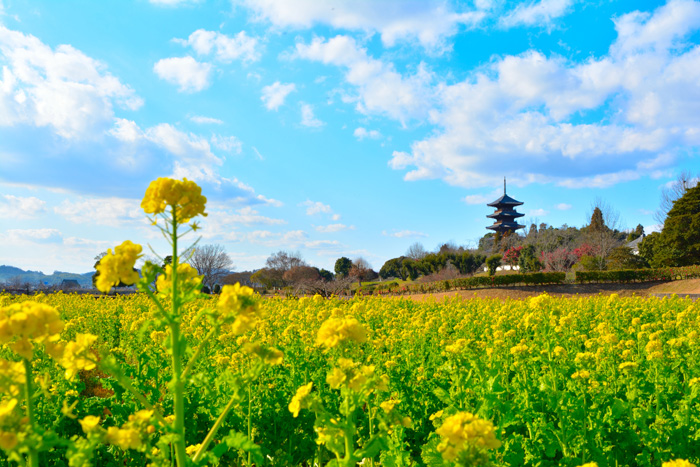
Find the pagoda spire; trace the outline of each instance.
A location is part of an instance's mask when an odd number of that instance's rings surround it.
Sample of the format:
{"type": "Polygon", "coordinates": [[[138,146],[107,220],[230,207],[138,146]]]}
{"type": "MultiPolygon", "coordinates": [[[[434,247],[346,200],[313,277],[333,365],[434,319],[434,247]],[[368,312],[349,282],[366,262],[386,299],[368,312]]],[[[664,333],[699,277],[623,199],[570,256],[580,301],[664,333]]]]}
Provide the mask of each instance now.
{"type": "Polygon", "coordinates": [[[524,214],[517,212],[515,208],[523,203],[512,198],[506,194],[507,185],[506,184],[506,178],[504,175],[504,193],[502,197],[487,205],[495,208],[495,212],[486,217],[494,219],[494,224],[486,228],[501,234],[508,232],[514,232],[525,227],[517,222],[517,218],[524,216],[524,214]]]}

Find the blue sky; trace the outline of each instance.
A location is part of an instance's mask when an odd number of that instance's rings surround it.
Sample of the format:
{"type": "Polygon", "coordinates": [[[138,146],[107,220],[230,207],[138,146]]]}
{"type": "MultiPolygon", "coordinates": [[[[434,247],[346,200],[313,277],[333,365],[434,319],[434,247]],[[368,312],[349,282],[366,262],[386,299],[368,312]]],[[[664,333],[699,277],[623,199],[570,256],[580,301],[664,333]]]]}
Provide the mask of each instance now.
{"type": "Polygon", "coordinates": [[[430,250],[447,241],[474,247],[489,224],[487,203],[501,196],[503,176],[508,176],[508,194],[524,202],[525,221],[584,226],[597,198],[619,211],[623,227],[652,229],[661,189],[685,169],[697,172],[700,137],[700,2],[538,0],[534,1],[285,0],[0,1],[0,263],[34,270],[88,272],[97,254],[129,238],[163,253],[165,247],[138,207],[149,181],[164,175],[198,181],[209,201],[201,242],[223,244],[238,270],[260,268],[269,255],[279,250],[299,251],[310,264],[331,269],[339,256],[364,257],[376,269],[418,241],[430,250]]]}

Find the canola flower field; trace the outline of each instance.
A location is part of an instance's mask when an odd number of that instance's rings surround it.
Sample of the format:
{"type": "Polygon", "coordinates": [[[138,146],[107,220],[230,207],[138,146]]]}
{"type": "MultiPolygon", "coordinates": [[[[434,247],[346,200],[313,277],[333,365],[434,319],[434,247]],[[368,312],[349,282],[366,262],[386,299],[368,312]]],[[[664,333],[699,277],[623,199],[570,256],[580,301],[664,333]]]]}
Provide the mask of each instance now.
{"type": "Polygon", "coordinates": [[[140,206],[172,246],[171,262],[160,265],[146,261],[139,274],[134,267],[143,247],[127,240],[107,253],[97,266],[96,287],[105,293],[118,284],[135,284],[140,293],[130,297],[92,297],[60,294],[28,296],[0,295],[0,465],[55,466],[319,466],[532,466],[601,467],[612,466],[695,467],[700,457],[700,343],[700,307],[689,300],[604,297],[589,299],[556,299],[543,295],[525,301],[463,300],[418,303],[400,298],[326,299],[319,296],[296,299],[261,299],[248,287],[225,285],[218,296],[202,295],[199,273],[186,262],[188,248],[181,245],[183,237],[200,228],[193,218],[206,215],[201,188],[191,181],[160,178],[150,184],[140,206]]]}
{"type": "MultiPolygon", "coordinates": [[[[524,301],[462,300],[417,303],[407,299],[375,298],[344,300],[313,298],[260,300],[255,324],[245,331],[224,326],[214,337],[198,312],[216,300],[205,296],[189,304],[183,315],[182,328],[193,350],[207,344],[189,373],[186,397],[186,445],[197,446],[230,399],[234,405],[212,444],[221,465],[323,465],[345,455],[345,430],[352,431],[352,451],[366,459],[364,465],[502,465],[577,466],[593,462],[600,466],[627,465],[692,465],[700,455],[700,346],[698,342],[700,307],[689,300],[604,297],[573,300],[541,296],[524,301]]],[[[53,359],[38,347],[31,361],[35,378],[35,435],[22,430],[23,412],[11,382],[18,380],[15,350],[3,349],[0,446],[7,457],[18,452],[25,438],[40,435],[45,439],[38,444],[40,465],[64,465],[72,455],[76,465],[145,465],[156,460],[169,434],[115,377],[97,367],[53,359]]],[[[123,368],[123,374],[166,419],[173,411],[169,391],[168,334],[159,328],[157,307],[144,295],[100,299],[60,293],[46,296],[0,296],[4,317],[10,308],[35,303],[57,311],[63,324],[60,339],[89,347],[84,359],[111,358],[123,368]]],[[[9,342],[6,328],[0,323],[3,342],[9,342]]]]}

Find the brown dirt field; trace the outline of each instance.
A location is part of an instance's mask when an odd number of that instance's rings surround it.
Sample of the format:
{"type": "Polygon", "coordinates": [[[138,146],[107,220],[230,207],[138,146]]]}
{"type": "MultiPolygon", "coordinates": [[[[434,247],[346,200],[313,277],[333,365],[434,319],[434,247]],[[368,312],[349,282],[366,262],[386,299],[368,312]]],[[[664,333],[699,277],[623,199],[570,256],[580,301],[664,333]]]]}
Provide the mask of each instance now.
{"type": "Polygon", "coordinates": [[[546,286],[527,286],[473,289],[460,291],[454,291],[431,294],[415,294],[407,296],[414,300],[423,301],[432,296],[439,301],[447,297],[460,296],[464,298],[494,298],[503,300],[510,299],[516,299],[520,300],[546,293],[554,297],[561,297],[570,298],[617,294],[623,297],[639,296],[644,297],[659,293],[674,293],[681,296],[685,294],[700,294],[700,279],[686,280],[660,283],[656,282],[621,284],[569,284],[546,286]]]}

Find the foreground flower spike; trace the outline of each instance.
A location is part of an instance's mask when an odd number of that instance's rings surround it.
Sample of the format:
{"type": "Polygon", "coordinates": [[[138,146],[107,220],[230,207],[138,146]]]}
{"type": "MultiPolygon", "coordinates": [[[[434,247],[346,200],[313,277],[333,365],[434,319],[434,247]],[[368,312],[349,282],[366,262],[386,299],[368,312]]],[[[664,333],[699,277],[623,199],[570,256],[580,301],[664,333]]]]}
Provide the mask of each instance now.
{"type": "Polygon", "coordinates": [[[133,284],[139,280],[139,274],[134,269],[135,262],[141,256],[142,246],[127,240],[120,245],[116,247],[114,253],[109,249],[96,268],[99,273],[96,280],[96,287],[102,292],[106,293],[110,291],[112,287],[122,283],[129,285],[133,284]]]}
{"type": "Polygon", "coordinates": [[[456,461],[461,465],[467,465],[478,464],[474,458],[479,458],[479,451],[499,448],[501,444],[495,435],[495,427],[490,421],[482,419],[475,415],[467,412],[461,412],[447,418],[437,432],[442,440],[437,449],[441,452],[444,459],[450,461],[456,461]]]}
{"type": "Polygon", "coordinates": [[[142,201],[141,206],[145,213],[154,215],[164,213],[169,205],[173,210],[178,223],[187,223],[191,219],[198,215],[207,216],[204,211],[207,198],[201,195],[201,188],[196,183],[185,178],[182,181],[168,178],[159,178],[150,184],[146,192],[142,201]]]}

